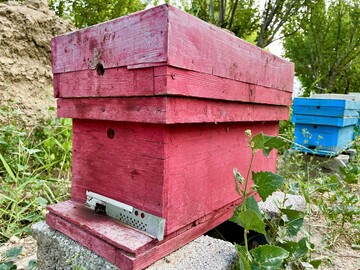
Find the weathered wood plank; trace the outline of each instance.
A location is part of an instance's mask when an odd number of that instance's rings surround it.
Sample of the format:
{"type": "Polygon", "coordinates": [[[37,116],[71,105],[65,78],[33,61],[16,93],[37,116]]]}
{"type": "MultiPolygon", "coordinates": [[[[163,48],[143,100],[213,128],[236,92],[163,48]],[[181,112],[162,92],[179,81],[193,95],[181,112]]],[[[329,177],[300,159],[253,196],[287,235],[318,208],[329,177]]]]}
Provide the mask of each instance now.
{"type": "Polygon", "coordinates": [[[277,57],[245,41],[240,39],[224,30],[207,23],[173,7],[169,6],[169,21],[171,26],[169,29],[169,44],[168,61],[169,65],[197,71],[222,77],[286,91],[292,92],[293,86],[293,81],[294,65],[287,61],[277,57]]]}
{"type": "MultiPolygon", "coordinates": [[[[242,123],[236,124],[232,123],[210,124],[187,124],[169,126],[167,135],[169,143],[165,144],[165,153],[168,158],[165,161],[165,187],[167,199],[166,215],[167,219],[166,233],[169,234],[202,217],[217,210],[222,206],[230,203],[238,199],[238,195],[235,190],[233,170],[236,166],[241,174],[245,176],[250,163],[251,151],[247,145],[246,129],[251,129],[253,134],[261,132],[271,135],[278,135],[278,122],[267,122],[265,123],[242,123]]],[[[276,158],[275,150],[266,159],[260,151],[256,156],[253,165],[253,171],[267,170],[275,172],[276,158]]]]}
{"type": "Polygon", "coordinates": [[[276,89],[264,87],[252,84],[211,75],[210,74],[202,73],[176,68],[169,66],[163,66],[154,68],[155,82],[155,95],[179,95],[189,97],[196,97],[216,99],[222,100],[237,101],[257,103],[272,104],[288,106],[292,105],[292,93],[276,89]]]}
{"type": "Polygon", "coordinates": [[[161,63],[167,61],[167,6],[163,5],[152,9],[130,15],[78,31],[56,37],[52,41],[52,69],[54,74],[59,73],[83,70],[94,69],[99,62],[106,68],[121,67],[131,65],[138,65],[144,63],[161,63]]]}
{"type": "Polygon", "coordinates": [[[151,123],[162,123],[167,124],[180,123],[219,122],[243,122],[266,121],[275,121],[288,119],[288,107],[280,106],[257,104],[195,99],[168,97],[156,97],[148,98],[144,98],[120,98],[74,99],[58,99],[57,103],[58,107],[57,112],[59,117],[100,120],[123,121],[151,123]]]}
{"type": "MultiPolygon", "coordinates": [[[[47,207],[51,214],[61,216],[61,218],[69,222],[70,222],[86,231],[83,235],[86,241],[91,236],[98,237],[103,239],[103,243],[106,243],[129,253],[133,256],[142,253],[146,251],[155,245],[154,239],[147,235],[131,228],[123,225],[114,226],[117,222],[103,214],[99,214],[92,210],[86,207],[82,204],[71,201],[66,201],[47,207]]],[[[63,224],[51,224],[51,226],[60,226],[63,224]]],[[[111,260],[114,261],[115,256],[111,255],[111,260]]],[[[92,245],[90,240],[89,245],[94,246],[94,242],[92,245]]],[[[100,249],[105,248],[100,246],[100,249]]]]}
{"type": "Polygon", "coordinates": [[[152,239],[140,232],[126,227],[120,223],[109,217],[92,212],[88,212],[82,205],[70,201],[61,203],[54,206],[49,207],[50,212],[47,216],[47,223],[53,228],[63,233],[113,263],[122,270],[138,270],[143,269],[163,257],[191,241],[230,218],[234,209],[241,202],[241,198],[229,204],[212,213],[211,218],[201,219],[191,224],[189,228],[174,233],[161,242],[152,239]],[[133,241],[144,244],[138,249],[139,253],[134,254],[124,251],[131,249],[134,245],[133,241]],[[92,222],[88,223],[88,216],[91,216],[92,222]],[[116,239],[120,231],[121,237],[116,239]],[[124,236],[126,239],[119,239],[124,236]],[[108,229],[108,234],[104,235],[108,229]],[[126,234],[121,233],[126,231],[126,234]],[[100,226],[95,225],[100,224],[100,226]]]}
{"type": "Polygon", "coordinates": [[[54,38],[52,42],[53,60],[53,74],[76,71],[94,69],[99,62],[105,69],[117,67],[140,68],[157,66],[163,64],[208,74],[274,89],[292,92],[294,68],[293,64],[277,57],[218,28],[173,7],[167,5],[163,5],[151,9],[72,33],[54,38]]]}
{"type": "Polygon", "coordinates": [[[54,93],[55,97],[60,98],[92,97],[112,97],[135,96],[150,96],[154,95],[153,68],[130,70],[126,68],[113,68],[105,70],[103,75],[99,75],[96,70],[83,70],[83,71],[54,74],[53,82],[54,84],[54,93]]]}
{"type": "Polygon", "coordinates": [[[167,66],[153,68],[148,68],[129,70],[126,67],[106,69],[103,76],[99,76],[96,70],[91,70],[54,74],[54,89],[55,97],[62,98],[93,97],[120,97],[166,95],[184,96],[216,99],[223,100],[280,105],[290,106],[292,101],[291,93],[275,89],[250,84],[207,74],[180,69],[167,66]]]}
{"type": "Polygon", "coordinates": [[[74,119],[73,124],[73,149],[72,178],[72,199],[84,203],[86,199],[86,190],[92,191],[135,207],[158,216],[163,216],[163,179],[164,169],[163,160],[165,159],[163,145],[163,127],[142,124],[102,121],[90,121],[74,119]],[[109,129],[113,130],[113,138],[108,138],[109,129]]]}

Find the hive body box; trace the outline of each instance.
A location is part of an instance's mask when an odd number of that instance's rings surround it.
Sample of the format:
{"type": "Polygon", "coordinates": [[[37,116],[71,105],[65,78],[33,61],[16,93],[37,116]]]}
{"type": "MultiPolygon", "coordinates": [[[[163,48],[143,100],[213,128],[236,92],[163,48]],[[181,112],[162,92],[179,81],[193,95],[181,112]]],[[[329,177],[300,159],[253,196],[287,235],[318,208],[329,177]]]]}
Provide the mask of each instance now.
{"type": "Polygon", "coordinates": [[[293,112],[293,116],[292,120],[295,124],[295,142],[308,148],[295,147],[302,151],[313,153],[320,155],[336,155],[340,152],[344,151],[350,144],[354,136],[354,128],[358,121],[360,105],[358,102],[344,99],[318,98],[295,98],[294,101],[293,112]]]}
{"type": "MultiPolygon", "coordinates": [[[[230,218],[234,208],[243,200],[236,194],[232,170],[236,166],[244,176],[250,163],[251,152],[247,145],[245,130],[251,129],[253,134],[263,132],[275,136],[278,132],[278,122],[288,118],[288,108],[290,104],[293,79],[293,64],[276,57],[186,13],[167,5],[158,7],[65,35],[54,38],[52,42],[54,83],[55,95],[58,99],[58,117],[73,117],[73,168],[71,200],[49,207],[48,224],[83,244],[123,269],[141,269],[230,218]],[[91,191],[134,207],[142,211],[165,219],[164,240],[159,241],[142,232],[126,226],[115,220],[85,208],[86,191],[91,191]]],[[[272,152],[268,159],[257,153],[254,163],[254,171],[275,170],[276,153],[272,152]]]]}

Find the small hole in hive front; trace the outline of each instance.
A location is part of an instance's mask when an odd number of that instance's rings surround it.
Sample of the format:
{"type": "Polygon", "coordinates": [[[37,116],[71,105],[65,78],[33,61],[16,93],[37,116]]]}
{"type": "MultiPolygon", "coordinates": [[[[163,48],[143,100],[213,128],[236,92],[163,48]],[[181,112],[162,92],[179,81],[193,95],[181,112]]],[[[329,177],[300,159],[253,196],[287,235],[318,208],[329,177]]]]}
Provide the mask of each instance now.
{"type": "Polygon", "coordinates": [[[135,216],[138,216],[139,213],[136,209],[135,214],[135,216]]]}
{"type": "Polygon", "coordinates": [[[141,218],[144,218],[145,216],[145,214],[143,213],[141,213],[141,218]]]}
{"type": "Polygon", "coordinates": [[[105,72],[104,66],[100,63],[99,62],[96,66],[96,70],[98,75],[101,76],[103,76],[105,72]]]}
{"type": "Polygon", "coordinates": [[[108,128],[107,133],[107,137],[111,139],[113,139],[115,136],[115,132],[113,128],[108,128]]]}

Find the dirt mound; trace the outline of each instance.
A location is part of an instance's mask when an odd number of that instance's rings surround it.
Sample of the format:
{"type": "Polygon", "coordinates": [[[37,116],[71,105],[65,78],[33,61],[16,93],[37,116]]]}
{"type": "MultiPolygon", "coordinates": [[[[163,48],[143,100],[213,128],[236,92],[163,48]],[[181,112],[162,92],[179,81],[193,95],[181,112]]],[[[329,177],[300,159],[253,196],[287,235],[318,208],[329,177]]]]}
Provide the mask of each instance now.
{"type": "Polygon", "coordinates": [[[34,125],[38,120],[50,117],[49,107],[55,106],[55,99],[53,98],[51,64],[51,49],[50,42],[52,37],[67,32],[72,31],[74,28],[70,23],[56,16],[54,12],[50,11],[46,0],[27,0],[23,2],[9,1],[11,2],[0,3],[0,108],[4,106],[11,107],[18,110],[21,118],[27,125],[34,125]]]}

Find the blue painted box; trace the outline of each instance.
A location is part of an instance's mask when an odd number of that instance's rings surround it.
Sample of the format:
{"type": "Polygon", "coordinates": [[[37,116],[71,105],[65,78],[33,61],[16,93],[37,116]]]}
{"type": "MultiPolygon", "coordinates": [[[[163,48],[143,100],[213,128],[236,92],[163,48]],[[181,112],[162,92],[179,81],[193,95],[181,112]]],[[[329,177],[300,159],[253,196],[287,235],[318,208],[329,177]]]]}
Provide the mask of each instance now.
{"type": "Polygon", "coordinates": [[[294,98],[292,123],[295,122],[295,141],[294,148],[304,152],[321,155],[336,155],[343,151],[349,147],[354,137],[354,127],[358,122],[360,103],[350,100],[321,99],[317,98],[294,98]]]}

